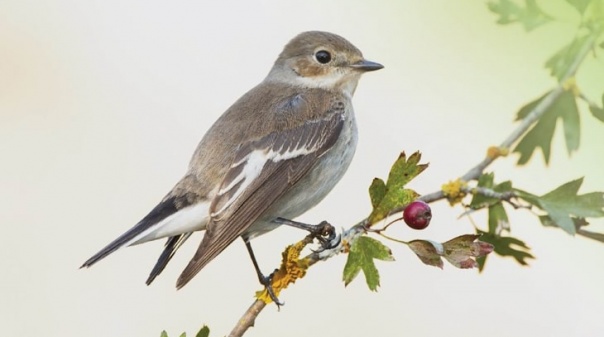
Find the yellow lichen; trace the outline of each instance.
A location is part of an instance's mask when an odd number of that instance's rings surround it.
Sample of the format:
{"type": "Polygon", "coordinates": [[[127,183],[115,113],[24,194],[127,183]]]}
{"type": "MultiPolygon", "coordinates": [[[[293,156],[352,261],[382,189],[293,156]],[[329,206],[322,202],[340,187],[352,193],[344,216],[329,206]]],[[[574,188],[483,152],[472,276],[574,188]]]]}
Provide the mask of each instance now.
{"type": "Polygon", "coordinates": [[[562,84],[563,89],[570,92],[576,97],[580,96],[580,91],[576,81],[576,78],[574,76],[569,78],[562,84]]]}
{"type": "Polygon", "coordinates": [[[467,182],[463,181],[459,179],[454,180],[442,185],[441,189],[447,198],[451,206],[461,202],[464,197],[465,197],[466,193],[462,189],[467,186],[467,182]]]}
{"type": "Polygon", "coordinates": [[[491,159],[495,159],[501,156],[507,156],[509,153],[509,149],[505,147],[492,146],[487,149],[487,157],[491,159]]]}
{"type": "MultiPolygon", "coordinates": [[[[298,279],[304,277],[305,273],[309,266],[309,260],[305,258],[299,259],[301,252],[309,242],[306,238],[293,245],[287,247],[282,254],[282,262],[280,267],[273,275],[272,286],[275,296],[279,296],[281,290],[285,289],[289,284],[293,283],[298,279]]],[[[273,301],[272,300],[266,289],[256,292],[256,297],[268,304],[273,301]]]]}

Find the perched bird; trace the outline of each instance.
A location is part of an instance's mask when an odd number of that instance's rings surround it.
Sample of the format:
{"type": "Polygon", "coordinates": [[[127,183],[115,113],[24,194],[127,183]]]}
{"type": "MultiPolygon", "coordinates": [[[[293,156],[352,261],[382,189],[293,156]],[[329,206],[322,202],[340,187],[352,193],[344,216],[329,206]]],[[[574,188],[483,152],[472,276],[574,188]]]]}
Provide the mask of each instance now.
{"type": "Polygon", "coordinates": [[[249,251],[261,282],[270,290],[268,281],[259,271],[249,241],[279,226],[279,218],[294,219],[316,205],[328,194],[344,174],[352,160],[357,143],[357,128],[351,100],[360,77],[363,73],[384,68],[381,64],[365,60],[360,50],[340,36],[328,32],[311,31],[299,34],[286,45],[265,79],[235,102],[209,129],[194,152],[186,174],[150,213],[134,226],[85,262],[81,267],[89,267],[120,248],[162,238],[168,238],[164,250],[147,280],[149,285],[194,231],[206,231],[197,251],[178,279],[177,288],[183,287],[205,266],[235,240],[242,237],[249,251]]]}

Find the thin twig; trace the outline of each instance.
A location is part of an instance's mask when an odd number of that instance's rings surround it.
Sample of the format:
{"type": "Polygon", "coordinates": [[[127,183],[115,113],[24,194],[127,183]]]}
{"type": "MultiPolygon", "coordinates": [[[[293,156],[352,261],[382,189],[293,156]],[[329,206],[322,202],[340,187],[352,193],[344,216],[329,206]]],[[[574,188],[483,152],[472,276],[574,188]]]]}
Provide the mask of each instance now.
{"type": "Polygon", "coordinates": [[[492,189],[478,186],[479,187],[465,187],[461,189],[466,193],[476,194],[484,196],[489,198],[498,199],[504,201],[508,201],[513,198],[517,197],[517,194],[513,191],[502,192],[498,192],[492,189]]]}
{"type": "MultiPolygon", "coordinates": [[[[533,109],[501,144],[501,148],[509,148],[521,138],[530,128],[551,106],[565,90],[563,86],[566,80],[574,76],[582,62],[592,49],[597,38],[597,34],[592,34],[585,42],[567,72],[561,79],[559,85],[541,100],[533,109]]],[[[368,224],[368,219],[365,218],[341,234],[340,244],[331,249],[312,253],[307,256],[311,265],[321,261],[326,260],[344,251],[359,237],[365,233],[365,229],[368,224]]],[[[242,337],[249,327],[253,326],[256,318],[262,310],[266,307],[266,303],[260,300],[255,300],[254,302],[244,314],[229,335],[229,337],[242,337]]],[[[497,158],[488,156],[460,177],[462,181],[466,181],[477,180],[488,166],[497,158]]],[[[447,198],[441,190],[440,190],[422,196],[419,199],[429,203],[447,198]]],[[[402,212],[403,208],[391,210],[390,214],[402,212]]]]}

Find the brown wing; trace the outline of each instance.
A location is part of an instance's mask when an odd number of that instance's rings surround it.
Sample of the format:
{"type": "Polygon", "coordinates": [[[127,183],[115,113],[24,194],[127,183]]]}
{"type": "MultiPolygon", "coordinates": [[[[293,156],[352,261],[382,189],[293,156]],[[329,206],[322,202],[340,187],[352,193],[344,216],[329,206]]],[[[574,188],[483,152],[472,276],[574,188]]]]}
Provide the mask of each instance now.
{"type": "Polygon", "coordinates": [[[264,137],[241,147],[219,190],[210,208],[211,219],[204,237],[197,251],[177,281],[177,288],[180,288],[190,281],[202,268],[220,253],[250,226],[277,200],[296,184],[337,141],[343,126],[343,110],[335,109],[323,118],[309,121],[291,129],[271,133],[264,137]]]}

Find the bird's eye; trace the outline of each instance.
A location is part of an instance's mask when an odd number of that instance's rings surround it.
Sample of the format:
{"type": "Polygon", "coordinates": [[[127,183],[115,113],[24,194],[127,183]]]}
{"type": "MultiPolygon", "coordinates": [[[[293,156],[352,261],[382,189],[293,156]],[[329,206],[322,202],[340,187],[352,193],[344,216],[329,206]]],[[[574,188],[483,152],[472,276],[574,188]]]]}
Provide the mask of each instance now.
{"type": "Polygon", "coordinates": [[[323,50],[321,50],[315,53],[315,57],[318,62],[322,64],[326,64],[330,62],[332,57],[331,58],[331,54],[327,51],[323,50]]]}

